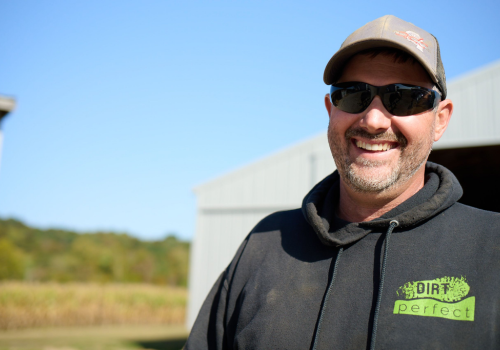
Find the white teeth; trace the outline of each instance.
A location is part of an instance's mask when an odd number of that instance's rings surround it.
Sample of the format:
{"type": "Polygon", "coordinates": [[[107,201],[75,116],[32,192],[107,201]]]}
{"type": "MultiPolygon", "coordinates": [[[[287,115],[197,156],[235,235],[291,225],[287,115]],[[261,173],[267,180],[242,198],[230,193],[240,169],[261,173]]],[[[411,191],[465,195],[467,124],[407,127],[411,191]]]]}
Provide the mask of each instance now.
{"type": "Polygon", "coordinates": [[[374,151],[385,151],[389,150],[393,148],[393,145],[392,145],[388,143],[376,144],[372,144],[366,143],[362,141],[358,140],[356,140],[356,146],[363,149],[374,151]]]}

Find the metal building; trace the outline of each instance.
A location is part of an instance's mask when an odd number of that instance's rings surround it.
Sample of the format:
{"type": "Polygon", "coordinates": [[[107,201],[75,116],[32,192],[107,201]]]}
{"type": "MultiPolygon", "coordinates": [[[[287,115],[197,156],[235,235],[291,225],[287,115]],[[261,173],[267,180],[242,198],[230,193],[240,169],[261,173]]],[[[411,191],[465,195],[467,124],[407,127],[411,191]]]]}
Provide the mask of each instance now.
{"type": "MultiPolygon", "coordinates": [[[[189,302],[187,322],[188,329],[192,326],[203,301],[214,282],[229,263],[241,242],[258,221],[272,212],[300,207],[303,198],[313,185],[336,169],[329,148],[325,132],[301,143],[197,187],[194,191],[198,198],[196,232],[192,243],[189,285],[189,302]]],[[[465,195],[460,202],[489,210],[500,211],[500,204],[494,199],[500,197],[500,185],[497,180],[500,175],[500,60],[490,65],[469,73],[448,83],[448,95],[455,107],[450,124],[441,140],[435,144],[430,159],[447,167],[454,172],[464,188],[465,195]]]]}

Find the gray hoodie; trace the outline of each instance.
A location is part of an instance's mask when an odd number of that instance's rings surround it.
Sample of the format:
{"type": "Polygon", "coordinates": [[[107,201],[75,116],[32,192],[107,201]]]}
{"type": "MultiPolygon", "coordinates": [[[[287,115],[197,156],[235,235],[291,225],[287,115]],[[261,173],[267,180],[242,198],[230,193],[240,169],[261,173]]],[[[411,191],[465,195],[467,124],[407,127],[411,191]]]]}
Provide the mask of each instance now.
{"type": "Polygon", "coordinates": [[[500,348],[500,266],[500,214],[480,210],[457,203],[462,194],[462,189],[453,174],[444,167],[427,162],[425,186],[411,198],[378,219],[361,223],[349,223],[335,216],[339,190],[339,174],[335,172],[316,185],[305,198],[301,209],[275,213],[261,220],[241,245],[235,257],[211,290],[199,314],[186,345],[186,349],[479,349],[500,348]]]}

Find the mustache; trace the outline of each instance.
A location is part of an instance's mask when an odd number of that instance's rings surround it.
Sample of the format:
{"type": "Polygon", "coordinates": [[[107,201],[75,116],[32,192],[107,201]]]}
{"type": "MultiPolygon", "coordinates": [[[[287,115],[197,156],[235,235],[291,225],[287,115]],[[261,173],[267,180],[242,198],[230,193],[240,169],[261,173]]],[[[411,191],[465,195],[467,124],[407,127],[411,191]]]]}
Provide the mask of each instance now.
{"type": "Polygon", "coordinates": [[[376,134],[372,134],[361,128],[353,128],[347,130],[345,134],[345,138],[348,143],[352,137],[357,136],[365,138],[371,140],[377,140],[382,139],[386,141],[397,142],[399,143],[400,147],[404,148],[408,142],[406,138],[402,133],[398,132],[395,133],[387,131],[380,133],[376,134]]]}

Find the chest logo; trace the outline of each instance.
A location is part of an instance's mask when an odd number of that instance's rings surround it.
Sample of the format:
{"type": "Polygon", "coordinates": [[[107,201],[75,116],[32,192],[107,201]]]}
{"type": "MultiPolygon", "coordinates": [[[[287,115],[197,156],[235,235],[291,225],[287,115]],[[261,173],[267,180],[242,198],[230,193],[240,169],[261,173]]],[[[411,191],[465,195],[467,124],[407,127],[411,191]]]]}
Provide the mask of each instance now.
{"type": "Polygon", "coordinates": [[[460,321],[474,321],[475,301],[475,296],[465,297],[469,294],[470,288],[465,277],[443,277],[429,280],[409,282],[398,288],[396,292],[399,299],[395,301],[393,314],[400,314],[420,316],[437,317],[460,321]]]}

